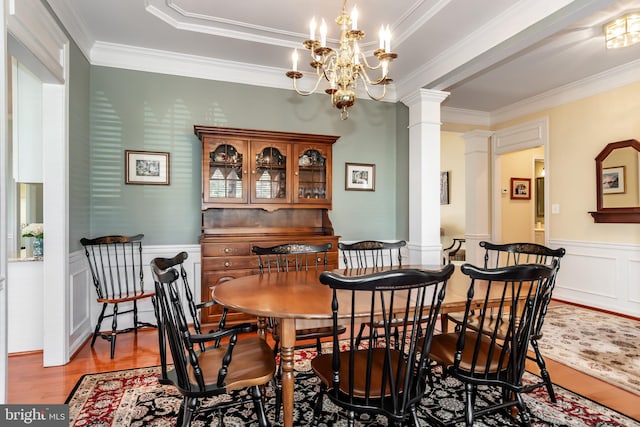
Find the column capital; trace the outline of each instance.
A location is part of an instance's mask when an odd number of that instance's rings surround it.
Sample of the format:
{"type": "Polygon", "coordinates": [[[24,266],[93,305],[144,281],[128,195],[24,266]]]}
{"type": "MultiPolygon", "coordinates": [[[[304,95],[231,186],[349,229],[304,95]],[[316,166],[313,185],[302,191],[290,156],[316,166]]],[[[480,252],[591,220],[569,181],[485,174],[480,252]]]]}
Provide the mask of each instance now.
{"type": "Polygon", "coordinates": [[[494,131],[482,130],[474,130],[463,133],[461,136],[465,141],[471,141],[477,139],[481,139],[488,140],[494,133],[494,131]]]}
{"type": "Polygon", "coordinates": [[[449,92],[435,90],[423,89],[419,89],[419,90],[401,99],[401,102],[410,108],[416,105],[421,104],[427,102],[436,102],[439,104],[445,100],[449,96],[449,92]]]}
{"type": "Polygon", "coordinates": [[[479,130],[474,130],[465,133],[461,135],[465,142],[465,154],[475,153],[479,153],[486,154],[489,152],[489,139],[494,133],[493,131],[479,130]]]}

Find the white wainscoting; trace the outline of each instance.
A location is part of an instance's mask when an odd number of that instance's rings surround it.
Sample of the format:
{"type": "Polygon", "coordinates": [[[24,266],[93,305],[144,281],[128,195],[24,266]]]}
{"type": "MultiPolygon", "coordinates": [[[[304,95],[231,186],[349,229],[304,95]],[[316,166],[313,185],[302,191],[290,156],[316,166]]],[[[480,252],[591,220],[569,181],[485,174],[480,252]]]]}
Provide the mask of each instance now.
{"type": "MultiPolygon", "coordinates": [[[[564,247],[567,252],[562,262],[554,293],[554,298],[633,316],[640,317],[640,245],[558,240],[549,240],[549,247],[564,247]]],[[[70,278],[70,341],[69,346],[71,354],[78,350],[91,334],[95,326],[101,306],[95,301],[95,295],[87,262],[83,250],[71,253],[69,270],[70,278]]],[[[197,301],[201,300],[200,289],[200,278],[201,262],[199,245],[169,246],[156,246],[144,245],[143,256],[145,286],[152,288],[153,284],[149,263],[155,257],[171,257],[182,251],[186,251],[189,256],[185,264],[189,281],[197,301]]],[[[140,319],[155,323],[155,318],[150,301],[144,301],[140,306],[140,319]]],[[[107,342],[100,340],[96,345],[108,352],[107,342]]],[[[123,326],[132,320],[123,318],[118,322],[123,326]]],[[[110,325],[103,325],[103,329],[108,329],[110,325]]],[[[405,247],[402,255],[407,256],[405,247]]],[[[339,265],[343,267],[342,256],[339,265]]]]}
{"type": "MultiPolygon", "coordinates": [[[[71,356],[86,342],[93,332],[102,306],[96,302],[96,296],[88,264],[83,250],[70,254],[70,293],[69,293],[71,312],[69,317],[70,321],[70,328],[69,347],[71,356]]],[[[142,257],[144,282],[145,289],[152,290],[154,286],[150,268],[150,263],[153,258],[160,257],[170,258],[182,251],[188,252],[188,257],[185,263],[188,279],[196,300],[200,302],[200,272],[201,266],[200,245],[169,246],[151,245],[144,245],[142,257]]],[[[155,324],[155,317],[150,299],[138,302],[139,320],[155,324]]],[[[129,327],[132,323],[132,313],[118,317],[118,328],[129,327]]],[[[109,343],[98,337],[95,346],[99,349],[103,349],[108,355],[109,343]]],[[[111,318],[103,321],[101,330],[109,330],[111,326],[111,318]]]]}
{"type": "Polygon", "coordinates": [[[553,298],[576,303],[636,317],[640,317],[640,245],[560,240],[550,240],[548,245],[554,248],[562,247],[566,248],[566,254],[563,258],[556,282],[553,298]]]}

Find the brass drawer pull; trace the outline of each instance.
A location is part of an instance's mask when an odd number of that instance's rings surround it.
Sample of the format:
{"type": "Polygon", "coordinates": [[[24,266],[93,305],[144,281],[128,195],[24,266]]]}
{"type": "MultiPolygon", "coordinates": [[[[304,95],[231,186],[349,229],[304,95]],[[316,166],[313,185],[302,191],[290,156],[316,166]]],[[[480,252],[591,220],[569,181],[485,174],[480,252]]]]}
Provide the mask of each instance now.
{"type": "Polygon", "coordinates": [[[224,249],[224,253],[229,253],[231,252],[231,248],[227,248],[229,247],[225,248],[224,249]]]}
{"type": "Polygon", "coordinates": [[[224,263],[225,268],[226,267],[230,267],[231,266],[231,262],[227,261],[224,263]]]}

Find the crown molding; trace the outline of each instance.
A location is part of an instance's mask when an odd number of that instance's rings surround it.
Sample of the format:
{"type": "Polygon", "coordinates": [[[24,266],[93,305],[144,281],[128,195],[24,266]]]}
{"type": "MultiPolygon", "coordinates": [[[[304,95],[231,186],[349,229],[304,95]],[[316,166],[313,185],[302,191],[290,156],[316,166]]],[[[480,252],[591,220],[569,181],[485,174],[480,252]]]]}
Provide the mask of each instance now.
{"type": "Polygon", "coordinates": [[[90,57],[91,49],[95,41],[91,38],[90,34],[75,11],[67,1],[61,1],[47,0],[47,2],[58,18],[63,24],[66,30],[83,53],[87,59],[90,57]]]}
{"type": "MultiPolygon", "coordinates": [[[[494,62],[498,59],[495,55],[505,57],[515,46],[511,43],[503,50],[487,55],[487,46],[499,46],[511,38],[516,37],[530,27],[532,22],[542,21],[549,16],[576,0],[559,0],[554,2],[518,2],[475,31],[469,34],[450,48],[435,56],[429,61],[409,74],[402,80],[397,82],[399,97],[403,98],[417,87],[428,87],[435,90],[444,90],[468,75],[494,62]],[[443,80],[448,75],[452,73],[452,77],[443,80]]],[[[537,29],[535,39],[530,34],[526,39],[526,43],[530,44],[537,41],[546,35],[559,25],[557,21],[553,21],[537,29]]],[[[589,4],[598,0],[589,0],[589,4]]]]}
{"type": "Polygon", "coordinates": [[[296,47],[300,44],[299,40],[304,37],[304,34],[286,32],[262,26],[251,25],[241,22],[222,19],[188,12],[169,1],[149,0],[145,2],[145,11],[161,20],[172,27],[180,30],[213,35],[240,40],[286,47],[296,47]],[[178,15],[178,17],[172,16],[171,12],[178,15]]]}
{"type": "Polygon", "coordinates": [[[454,123],[489,127],[491,123],[491,117],[490,113],[481,111],[449,107],[442,107],[442,121],[448,123],[454,123]]]}
{"type": "MultiPolygon", "coordinates": [[[[228,82],[289,90],[293,90],[290,79],[285,76],[287,69],[282,68],[261,66],[179,53],[101,42],[96,42],[91,50],[90,61],[92,65],[103,66],[140,71],[228,82]]],[[[388,85],[384,102],[396,102],[396,93],[394,85],[388,85]]],[[[359,98],[364,99],[369,98],[361,84],[356,93],[359,98]]]]}
{"type": "Polygon", "coordinates": [[[552,108],[592,96],[623,86],[640,81],[640,59],[626,64],[566,85],[557,88],[501,108],[490,113],[490,124],[494,125],[529,114],[552,108]]]}
{"type": "Polygon", "coordinates": [[[288,89],[290,85],[285,75],[286,70],[280,68],[261,66],[254,64],[246,64],[185,54],[118,44],[100,42],[96,42],[91,50],[90,61],[92,65],[103,66],[172,75],[238,83],[277,88],[288,89]]]}

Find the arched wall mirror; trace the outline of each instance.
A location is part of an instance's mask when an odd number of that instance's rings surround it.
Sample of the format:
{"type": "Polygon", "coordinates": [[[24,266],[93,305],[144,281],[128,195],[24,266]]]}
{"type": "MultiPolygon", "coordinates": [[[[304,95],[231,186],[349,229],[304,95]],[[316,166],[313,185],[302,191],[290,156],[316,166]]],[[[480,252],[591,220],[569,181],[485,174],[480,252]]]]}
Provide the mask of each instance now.
{"type": "Polygon", "coordinates": [[[589,213],[593,216],[595,223],[640,223],[640,142],[634,139],[610,143],[601,151],[595,159],[596,164],[597,196],[597,210],[589,213]]]}

